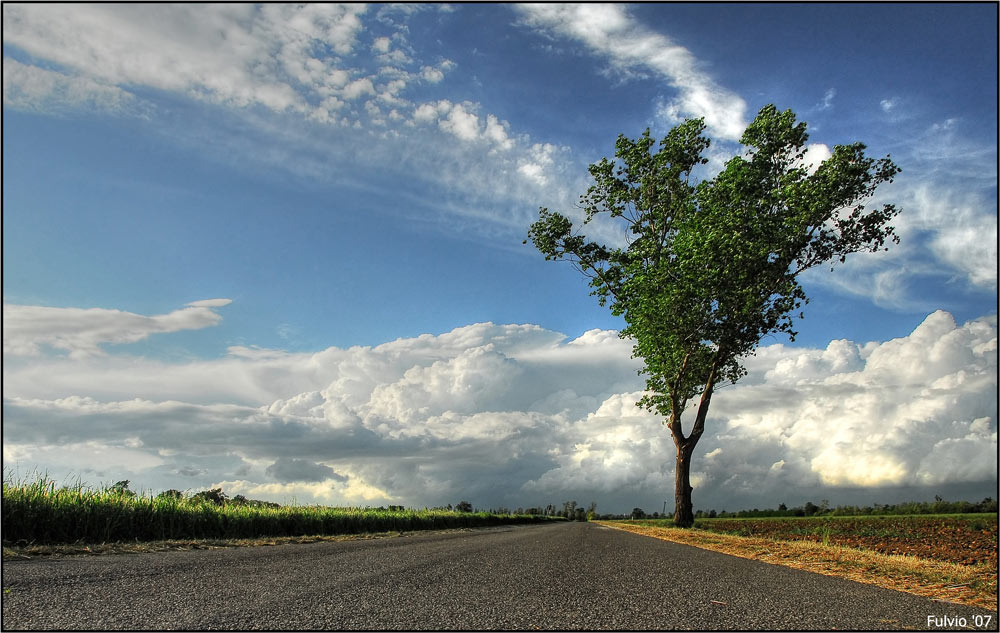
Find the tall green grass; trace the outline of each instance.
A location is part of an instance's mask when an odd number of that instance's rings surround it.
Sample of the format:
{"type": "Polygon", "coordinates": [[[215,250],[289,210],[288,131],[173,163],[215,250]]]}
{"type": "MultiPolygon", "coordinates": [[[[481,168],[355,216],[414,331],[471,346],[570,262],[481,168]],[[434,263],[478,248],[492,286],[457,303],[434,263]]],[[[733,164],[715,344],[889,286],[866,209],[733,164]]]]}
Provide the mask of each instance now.
{"type": "Polygon", "coordinates": [[[348,534],[487,526],[548,521],[550,517],[531,515],[504,515],[481,512],[472,513],[438,510],[388,510],[365,508],[339,508],[320,506],[297,506],[265,507],[231,504],[218,505],[209,501],[142,495],[115,488],[92,489],[82,486],[58,487],[50,480],[41,478],[30,482],[4,482],[2,492],[2,539],[4,544],[18,545],[39,544],[100,543],[181,539],[219,539],[348,534]]]}

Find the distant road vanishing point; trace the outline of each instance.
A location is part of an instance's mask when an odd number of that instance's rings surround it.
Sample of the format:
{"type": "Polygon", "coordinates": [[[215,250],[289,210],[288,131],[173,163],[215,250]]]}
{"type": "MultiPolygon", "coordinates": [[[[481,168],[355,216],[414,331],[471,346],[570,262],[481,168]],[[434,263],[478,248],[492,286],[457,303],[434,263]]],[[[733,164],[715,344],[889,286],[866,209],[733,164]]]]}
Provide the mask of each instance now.
{"type": "Polygon", "coordinates": [[[2,629],[164,630],[247,629],[284,630],[413,630],[662,629],[729,630],[781,629],[812,630],[947,629],[962,621],[970,628],[996,630],[996,613],[694,548],[586,523],[565,523],[415,534],[398,538],[259,547],[4,561],[2,629]]]}

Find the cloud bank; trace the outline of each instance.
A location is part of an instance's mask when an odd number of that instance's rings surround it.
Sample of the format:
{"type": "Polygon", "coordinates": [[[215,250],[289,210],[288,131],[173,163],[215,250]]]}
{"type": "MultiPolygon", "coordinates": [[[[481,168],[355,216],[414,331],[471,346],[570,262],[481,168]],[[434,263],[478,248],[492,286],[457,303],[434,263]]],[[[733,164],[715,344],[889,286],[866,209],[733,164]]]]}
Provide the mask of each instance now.
{"type": "MultiPolygon", "coordinates": [[[[236,347],[223,359],[172,365],[125,357],[48,354],[42,378],[37,365],[4,364],[4,464],[105,481],[128,478],[150,489],[223,487],[227,492],[281,501],[295,497],[300,503],[441,505],[467,499],[482,507],[543,504],[571,498],[593,500],[609,511],[643,505],[655,510],[672,489],[673,446],[659,419],[634,406],[643,388],[629,344],[612,331],[592,330],[573,340],[536,326],[478,323],[441,334],[393,341],[374,347],[331,348],[310,355],[236,347]]],[[[693,479],[697,507],[745,507],[791,500],[810,491],[835,501],[850,493],[907,488],[932,495],[949,487],[995,482],[997,470],[997,322],[993,316],[958,325],[948,313],[935,311],[907,337],[881,342],[833,341],[824,349],[767,345],[747,361],[749,376],[717,393],[696,458],[693,479]]],[[[9,332],[11,349],[26,349],[40,334],[9,332]]],[[[100,316],[112,323],[115,313],[73,313],[85,324],[100,316]]]]}
{"type": "Polygon", "coordinates": [[[230,299],[213,299],[190,303],[184,308],[162,315],[146,316],[118,310],[65,308],[3,304],[4,338],[4,356],[38,356],[43,345],[68,352],[71,358],[82,358],[93,355],[105,355],[102,344],[118,344],[139,342],[152,334],[204,328],[217,324],[222,318],[211,309],[228,305],[230,299]]]}

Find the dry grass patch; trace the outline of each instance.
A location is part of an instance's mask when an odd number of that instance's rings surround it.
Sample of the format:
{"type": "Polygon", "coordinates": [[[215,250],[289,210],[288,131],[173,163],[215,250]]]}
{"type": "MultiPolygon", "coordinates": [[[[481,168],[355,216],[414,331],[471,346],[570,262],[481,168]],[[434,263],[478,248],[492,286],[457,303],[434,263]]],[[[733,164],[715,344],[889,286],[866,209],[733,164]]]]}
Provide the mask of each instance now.
{"type": "Polygon", "coordinates": [[[963,565],[911,556],[882,554],[874,551],[802,541],[780,541],[757,537],[746,537],[709,532],[702,530],[640,525],[610,521],[595,521],[605,526],[736,556],[848,579],[945,601],[997,610],[997,568],[985,564],[963,565]]]}

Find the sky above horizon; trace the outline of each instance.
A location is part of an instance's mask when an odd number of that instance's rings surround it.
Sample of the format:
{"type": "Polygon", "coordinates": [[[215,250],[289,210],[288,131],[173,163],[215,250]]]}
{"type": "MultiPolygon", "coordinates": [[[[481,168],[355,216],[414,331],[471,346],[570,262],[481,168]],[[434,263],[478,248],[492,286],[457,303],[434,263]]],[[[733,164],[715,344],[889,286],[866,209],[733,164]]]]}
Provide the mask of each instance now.
{"type": "MultiPolygon", "coordinates": [[[[300,503],[433,506],[467,500],[480,507],[598,502],[599,512],[672,507],[674,448],[659,420],[634,406],[644,387],[629,342],[617,338],[623,323],[589,296],[586,281],[567,264],[547,262],[524,239],[541,206],[579,218],[575,202],[588,185],[587,165],[613,154],[617,134],[661,136],[686,117],[704,117],[711,142],[704,178],[741,151],[739,136],[758,110],[771,102],[809,124],[809,159],[819,163],[835,145],[863,141],[874,158],[888,154],[904,171],[870,203],[896,203],[899,246],[805,274],[802,284],[810,298],[796,341],[770,336],[747,362],[748,377],[717,392],[692,470],[695,508],[750,508],[828,499],[836,503],[995,496],[997,484],[997,6],[988,4],[576,5],[4,4],[3,9],[3,469],[107,483],[125,479],[145,490],[223,488],[229,494],[300,503]]],[[[608,224],[588,228],[612,242],[622,237],[608,224]]]]}

